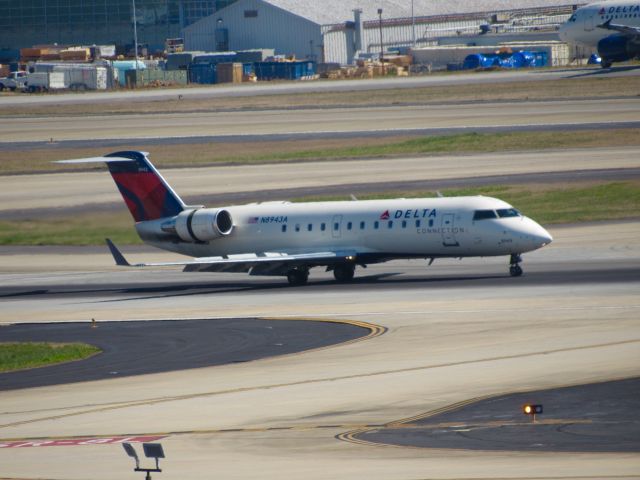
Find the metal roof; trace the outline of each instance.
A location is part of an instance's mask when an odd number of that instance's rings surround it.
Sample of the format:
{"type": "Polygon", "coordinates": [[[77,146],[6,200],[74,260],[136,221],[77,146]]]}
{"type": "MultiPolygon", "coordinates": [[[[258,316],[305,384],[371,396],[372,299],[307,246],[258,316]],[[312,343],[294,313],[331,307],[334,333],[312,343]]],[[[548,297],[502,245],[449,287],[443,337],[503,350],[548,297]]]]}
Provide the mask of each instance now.
{"type": "MultiPolygon", "coordinates": [[[[302,17],[321,25],[337,24],[353,19],[353,10],[359,8],[363,10],[363,21],[378,19],[377,8],[383,8],[383,19],[411,17],[411,0],[261,0],[264,2],[302,17]]],[[[414,0],[414,16],[429,16],[483,12],[490,12],[543,7],[555,7],[576,4],[576,0],[451,0],[446,1],[438,0],[414,0]]]]}

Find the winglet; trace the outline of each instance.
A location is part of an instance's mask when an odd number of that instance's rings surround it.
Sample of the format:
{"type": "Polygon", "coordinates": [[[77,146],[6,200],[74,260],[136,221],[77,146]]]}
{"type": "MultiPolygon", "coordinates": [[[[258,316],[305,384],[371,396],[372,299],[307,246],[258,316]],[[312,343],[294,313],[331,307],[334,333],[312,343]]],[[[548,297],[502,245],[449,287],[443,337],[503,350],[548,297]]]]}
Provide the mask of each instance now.
{"type": "Polygon", "coordinates": [[[116,265],[121,266],[131,266],[119,250],[111,240],[107,238],[106,241],[108,247],[115,261],[116,265]]]}

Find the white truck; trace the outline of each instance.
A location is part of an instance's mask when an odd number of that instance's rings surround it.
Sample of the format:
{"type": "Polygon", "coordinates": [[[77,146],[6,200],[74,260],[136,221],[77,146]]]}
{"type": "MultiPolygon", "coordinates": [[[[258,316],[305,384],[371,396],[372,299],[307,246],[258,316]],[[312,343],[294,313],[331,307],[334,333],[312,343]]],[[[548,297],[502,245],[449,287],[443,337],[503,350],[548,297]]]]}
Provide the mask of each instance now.
{"type": "Polygon", "coordinates": [[[108,77],[106,67],[84,64],[74,64],[52,63],[38,62],[32,66],[34,73],[59,73],[63,74],[65,87],[73,91],[96,90],[106,90],[108,86],[108,77]]]}
{"type": "Polygon", "coordinates": [[[28,93],[42,92],[46,92],[65,89],[68,87],[65,82],[65,76],[64,72],[36,72],[28,74],[24,88],[28,93]]]}
{"type": "Polygon", "coordinates": [[[21,90],[23,89],[27,78],[27,73],[23,71],[18,71],[14,72],[12,71],[8,77],[0,78],[0,91],[7,89],[12,91],[21,90]]]}

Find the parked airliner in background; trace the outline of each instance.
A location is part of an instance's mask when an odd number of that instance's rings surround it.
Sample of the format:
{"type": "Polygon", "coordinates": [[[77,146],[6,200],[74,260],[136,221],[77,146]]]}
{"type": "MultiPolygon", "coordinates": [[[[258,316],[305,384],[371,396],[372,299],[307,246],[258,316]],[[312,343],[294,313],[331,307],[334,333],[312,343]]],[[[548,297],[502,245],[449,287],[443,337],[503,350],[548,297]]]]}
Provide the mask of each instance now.
{"type": "Polygon", "coordinates": [[[640,56],[640,0],[620,1],[593,3],[578,9],[567,22],[560,27],[559,35],[562,40],[567,42],[581,44],[591,47],[596,47],[604,68],[609,68],[613,62],[621,62],[633,59],[640,56]]]}
{"type": "MultiPolygon", "coordinates": [[[[481,196],[461,197],[301,203],[271,202],[213,208],[185,205],[150,162],[145,152],[123,151],[96,158],[60,161],[59,163],[80,163],[105,162],[135,221],[136,232],[144,242],[159,248],[197,258],[186,261],[132,265],[138,267],[182,266],[188,272],[211,272],[215,271],[248,272],[252,275],[286,276],[291,285],[302,285],[307,282],[310,268],[326,267],[340,283],[352,280],[356,267],[401,258],[423,258],[433,262],[435,258],[509,255],[510,261],[510,274],[517,277],[522,274],[520,254],[541,248],[552,241],[551,235],[541,226],[501,200],[481,196]]],[[[106,240],[117,265],[131,266],[111,241],[106,240]]]]}

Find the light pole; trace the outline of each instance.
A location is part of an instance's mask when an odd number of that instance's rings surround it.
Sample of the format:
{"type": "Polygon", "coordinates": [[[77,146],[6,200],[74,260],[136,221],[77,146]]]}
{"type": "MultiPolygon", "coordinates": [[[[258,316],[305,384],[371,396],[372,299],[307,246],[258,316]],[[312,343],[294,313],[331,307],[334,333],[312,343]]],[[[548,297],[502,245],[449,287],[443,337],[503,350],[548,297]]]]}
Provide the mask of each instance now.
{"type": "Polygon", "coordinates": [[[414,0],[411,0],[411,8],[412,28],[412,46],[415,50],[416,44],[415,18],[414,9],[414,0]]]}
{"type": "Polygon", "coordinates": [[[136,76],[135,83],[134,87],[137,87],[138,73],[138,47],[137,26],[137,22],[136,7],[135,0],[132,0],[133,16],[134,41],[135,59],[135,68],[136,76]]]}
{"type": "Polygon", "coordinates": [[[378,8],[377,12],[379,16],[379,20],[380,42],[380,61],[382,65],[382,72],[384,76],[384,52],[383,35],[382,18],[383,8],[378,8]]]}

